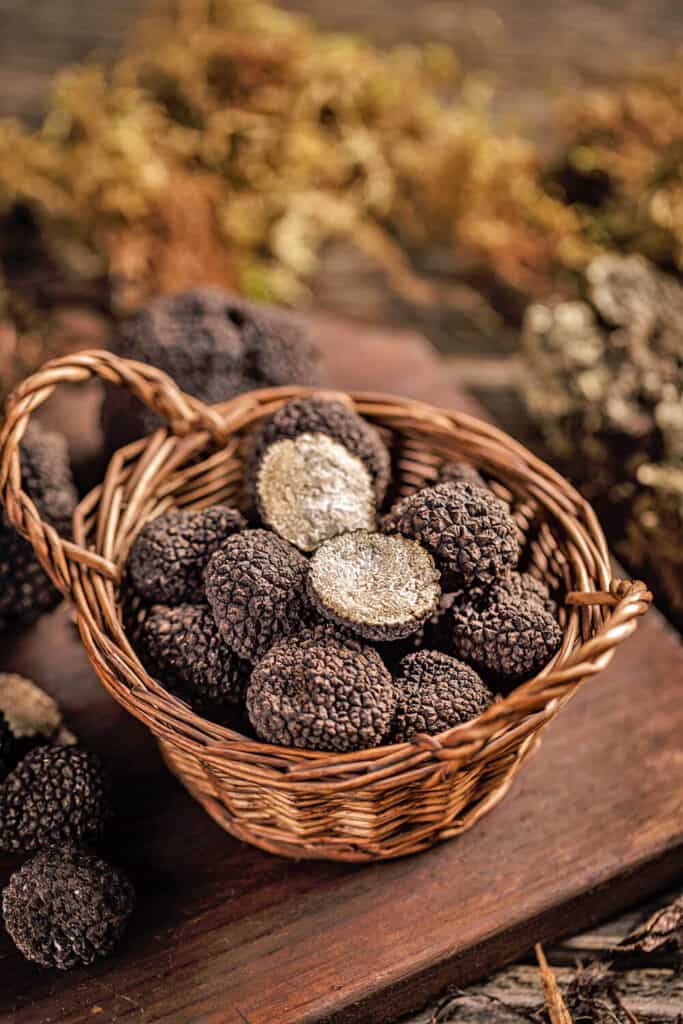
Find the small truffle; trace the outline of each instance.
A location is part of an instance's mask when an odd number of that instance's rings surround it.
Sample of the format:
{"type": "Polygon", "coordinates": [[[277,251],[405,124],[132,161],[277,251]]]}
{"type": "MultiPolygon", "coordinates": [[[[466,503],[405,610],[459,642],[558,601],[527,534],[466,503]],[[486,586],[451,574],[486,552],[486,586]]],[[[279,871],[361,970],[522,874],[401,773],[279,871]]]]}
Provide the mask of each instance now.
{"type": "Polygon", "coordinates": [[[488,583],[516,564],[520,554],[516,526],[505,503],[486,490],[467,482],[438,484],[421,490],[399,501],[383,520],[382,529],[388,533],[398,533],[418,541],[432,553],[439,568],[459,583],[488,583]]]}
{"type": "Polygon", "coordinates": [[[13,874],[3,893],[2,906],[5,925],[16,946],[26,958],[43,966],[67,969],[83,964],[88,964],[110,952],[119,940],[133,909],[135,896],[131,883],[121,871],[86,851],[68,847],[48,850],[36,855],[13,874]]]}
{"type": "Polygon", "coordinates": [[[392,680],[378,653],[367,645],[314,632],[290,638],[275,645],[255,667],[247,692],[247,706],[251,722],[258,736],[265,741],[285,746],[341,752],[378,746],[389,729],[394,709],[394,689],[392,680]]]}
{"type": "Polygon", "coordinates": [[[309,621],[311,613],[306,596],[305,583],[309,562],[298,550],[274,534],[264,530],[254,529],[232,536],[211,557],[205,575],[207,597],[220,633],[229,647],[241,657],[251,661],[259,659],[278,640],[300,629],[309,621]]]}
{"type": "Polygon", "coordinates": [[[256,486],[258,509],[263,521],[282,537],[304,551],[312,551],[323,541],[339,534],[359,529],[372,530],[375,520],[375,504],[372,482],[365,464],[340,444],[324,434],[301,434],[292,439],[286,438],[275,442],[267,448],[259,464],[256,486]]]}
{"type": "Polygon", "coordinates": [[[440,651],[422,650],[403,658],[395,681],[396,709],[392,735],[395,742],[405,742],[418,733],[435,735],[475,718],[493,702],[493,695],[471,667],[440,651]]]}
{"type": "MultiPolygon", "coordinates": [[[[289,314],[269,307],[256,305],[216,288],[198,288],[173,296],[155,299],[125,322],[112,343],[113,350],[120,356],[154,365],[170,375],[183,390],[209,403],[224,401],[250,388],[295,383],[314,384],[318,376],[318,352],[305,328],[289,314]]],[[[109,452],[158,428],[159,420],[134,397],[120,389],[108,388],[100,415],[109,452]]]]}
{"type": "Polygon", "coordinates": [[[476,596],[474,601],[466,594],[453,605],[452,649],[454,654],[472,665],[483,674],[493,676],[499,685],[506,688],[533,676],[545,666],[562,643],[562,631],[557,621],[545,608],[538,598],[513,598],[493,588],[476,596]]]}
{"type": "Polygon", "coordinates": [[[321,615],[363,637],[381,641],[397,639],[415,632],[436,608],[440,596],[439,575],[430,554],[414,541],[361,530],[333,538],[319,547],[311,559],[307,586],[314,605],[321,615]]]}
{"type": "Polygon", "coordinates": [[[145,664],[168,688],[178,690],[196,710],[216,715],[223,709],[230,711],[242,700],[250,672],[250,666],[239,658],[222,640],[210,609],[205,606],[184,604],[176,607],[155,606],[149,612],[142,627],[141,642],[145,664]]]}
{"type": "MultiPolygon", "coordinates": [[[[66,441],[60,435],[43,430],[38,424],[32,422],[27,429],[20,446],[20,459],[23,489],[33,501],[43,519],[57,530],[60,535],[68,538],[71,533],[71,518],[77,499],[70,468],[66,441]]],[[[24,626],[30,624],[44,612],[53,608],[60,601],[61,596],[41,567],[30,543],[19,535],[3,513],[0,520],[0,629],[4,630],[19,625],[24,626]]]]}
{"type": "MultiPolygon", "coordinates": [[[[528,573],[512,571],[496,579],[488,590],[488,603],[499,603],[507,598],[515,601],[526,600],[538,603],[553,616],[557,616],[557,604],[551,596],[547,586],[540,580],[528,573]]],[[[470,603],[479,596],[480,600],[484,593],[473,590],[469,592],[468,599],[470,603]]]]}
{"type": "Polygon", "coordinates": [[[134,585],[139,594],[149,601],[173,605],[185,602],[200,602],[204,600],[204,572],[210,557],[229,536],[245,527],[246,522],[238,511],[226,506],[216,505],[200,511],[172,511],[148,522],[136,537],[128,556],[128,569],[134,585]]]}
{"type": "Polygon", "coordinates": [[[0,788],[0,848],[9,852],[32,852],[50,845],[95,840],[102,834],[110,813],[108,780],[99,757],[78,747],[40,747],[30,752],[7,777],[0,788]]]}
{"type": "Polygon", "coordinates": [[[377,507],[381,505],[390,478],[390,455],[377,430],[355,412],[339,401],[320,398],[294,399],[279,408],[254,434],[246,468],[247,487],[252,490],[258,473],[258,466],[264,454],[270,445],[285,438],[294,438],[301,434],[325,434],[344,446],[350,452],[362,460],[369,472],[374,485],[377,507]]]}

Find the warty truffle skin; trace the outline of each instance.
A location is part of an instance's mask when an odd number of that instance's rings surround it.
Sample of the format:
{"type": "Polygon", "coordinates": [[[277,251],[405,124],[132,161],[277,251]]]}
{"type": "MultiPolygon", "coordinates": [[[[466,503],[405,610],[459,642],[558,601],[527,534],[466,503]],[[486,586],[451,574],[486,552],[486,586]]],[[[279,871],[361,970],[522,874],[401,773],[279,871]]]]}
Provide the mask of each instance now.
{"type": "Polygon", "coordinates": [[[520,554],[515,523],[506,504],[491,493],[468,482],[439,484],[419,491],[399,501],[390,511],[382,523],[383,532],[396,533],[417,540],[431,552],[439,568],[460,584],[487,584],[516,564],[520,554]]]}
{"type": "Polygon", "coordinates": [[[394,688],[392,678],[377,652],[367,645],[330,636],[304,633],[276,644],[255,667],[247,692],[247,704],[250,720],[258,736],[264,741],[290,747],[343,752],[374,747],[381,743],[389,728],[394,710],[394,688]]]}
{"type": "Polygon", "coordinates": [[[503,690],[533,676],[545,666],[562,643],[562,631],[558,623],[538,599],[517,599],[506,597],[496,601],[495,589],[493,594],[485,594],[471,603],[466,596],[453,604],[452,650],[454,655],[469,663],[485,676],[494,678],[503,690]]]}
{"type": "Polygon", "coordinates": [[[65,970],[82,964],[87,965],[110,952],[119,940],[132,912],[135,900],[133,886],[122,872],[87,851],[69,847],[43,851],[27,862],[13,874],[3,893],[2,906],[6,928],[18,948],[26,958],[45,967],[54,967],[65,970]]]}
{"type": "Polygon", "coordinates": [[[246,527],[246,521],[236,509],[221,505],[217,505],[198,511],[181,510],[169,512],[148,522],[137,535],[129,553],[128,568],[132,581],[139,594],[149,601],[173,605],[186,602],[200,602],[204,600],[204,572],[210,557],[228,537],[246,527]]]}
{"type": "MultiPolygon", "coordinates": [[[[242,392],[257,387],[291,384],[315,384],[318,378],[319,354],[308,333],[290,314],[271,307],[257,305],[217,288],[203,287],[172,296],[154,299],[124,323],[112,342],[112,349],[120,356],[156,366],[171,376],[184,391],[209,403],[225,401],[242,392]]],[[[101,419],[109,452],[156,429],[160,421],[138,399],[120,389],[108,388],[101,411],[101,419]]]]}
{"type": "Polygon", "coordinates": [[[288,438],[294,438],[301,434],[325,434],[343,445],[354,455],[361,459],[371,475],[378,508],[383,500],[390,479],[390,454],[377,429],[340,401],[312,397],[292,400],[283,405],[254,433],[245,471],[248,491],[253,495],[260,461],[267,448],[276,441],[288,438]]]}
{"type": "MultiPolygon", "coordinates": [[[[77,499],[70,468],[66,440],[60,435],[45,430],[35,423],[30,423],[20,445],[20,458],[23,488],[36,505],[42,518],[57,530],[60,535],[67,538],[71,536],[71,518],[77,499]]],[[[26,626],[59,603],[61,596],[41,567],[30,543],[18,534],[3,512],[0,521],[0,629],[5,630],[17,625],[26,626]]]]}
{"type": "Polygon", "coordinates": [[[311,617],[305,586],[308,561],[298,550],[274,534],[259,528],[231,536],[212,556],[205,573],[206,594],[216,623],[223,639],[236,654],[249,661],[259,660],[276,641],[301,629],[311,617]]]}
{"type": "Polygon", "coordinates": [[[97,840],[103,832],[111,812],[109,797],[110,785],[99,757],[77,746],[38,747],[26,755],[0,786],[0,848],[9,852],[31,852],[53,845],[97,840]]]}
{"type": "Polygon", "coordinates": [[[221,709],[232,710],[243,698],[251,667],[237,656],[222,640],[210,609],[206,606],[184,604],[176,607],[154,606],[145,618],[141,633],[143,660],[152,673],[171,690],[177,689],[196,710],[214,714],[219,713],[221,709]]]}
{"type": "Polygon", "coordinates": [[[396,742],[406,742],[419,733],[436,735],[479,716],[493,702],[493,695],[474,669],[443,652],[430,650],[422,650],[402,658],[395,683],[396,709],[391,738],[396,742]]]}

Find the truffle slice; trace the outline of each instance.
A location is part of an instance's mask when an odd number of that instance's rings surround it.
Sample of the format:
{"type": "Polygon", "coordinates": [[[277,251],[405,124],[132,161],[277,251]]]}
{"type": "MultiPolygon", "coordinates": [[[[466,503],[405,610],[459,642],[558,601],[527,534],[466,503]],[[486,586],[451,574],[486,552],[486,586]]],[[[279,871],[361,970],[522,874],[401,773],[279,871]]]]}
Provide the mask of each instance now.
{"type": "MultiPolygon", "coordinates": [[[[36,505],[42,517],[63,536],[69,537],[71,532],[71,518],[77,499],[70,468],[66,441],[60,435],[43,430],[37,423],[30,423],[20,445],[20,458],[23,488],[36,505]]],[[[18,534],[2,512],[0,519],[0,629],[29,624],[59,603],[61,596],[41,567],[30,543],[18,534]]]]}
{"type": "Polygon", "coordinates": [[[275,645],[255,667],[247,691],[247,706],[251,722],[258,736],[265,741],[285,746],[341,752],[378,746],[388,731],[394,710],[394,689],[391,676],[376,651],[364,644],[314,633],[290,638],[275,645]]]}
{"type": "Polygon", "coordinates": [[[273,414],[254,434],[246,468],[247,488],[253,490],[258,473],[258,466],[265,452],[274,442],[287,438],[294,438],[302,434],[325,434],[344,446],[350,452],[362,460],[370,474],[374,487],[377,506],[381,505],[390,478],[390,455],[377,430],[360,416],[339,401],[320,398],[306,398],[289,401],[273,414]]]}
{"type": "Polygon", "coordinates": [[[314,605],[322,615],[361,636],[380,641],[401,638],[415,632],[436,608],[440,596],[439,575],[430,554],[418,544],[401,537],[392,537],[377,533],[357,531],[334,538],[320,546],[311,559],[308,580],[308,588],[314,605]]]}
{"type": "Polygon", "coordinates": [[[396,743],[409,740],[418,733],[435,735],[475,718],[493,702],[493,694],[471,667],[440,651],[423,650],[407,656],[400,663],[398,676],[395,681],[396,697],[396,710],[392,734],[396,743]]]}
{"type": "Polygon", "coordinates": [[[10,852],[30,852],[53,845],[94,840],[101,836],[111,811],[109,801],[109,782],[99,757],[79,747],[40,747],[30,752],[9,775],[0,788],[0,848],[10,852]]]}
{"type": "Polygon", "coordinates": [[[308,561],[298,550],[274,534],[265,530],[255,529],[231,536],[211,557],[205,575],[206,595],[222,638],[240,657],[253,661],[263,656],[275,642],[299,630],[308,623],[311,613],[305,590],[308,561]]]}
{"type": "Polygon", "coordinates": [[[0,712],[6,720],[22,756],[34,745],[56,740],[64,732],[61,711],[56,701],[32,681],[14,673],[0,673],[0,712]]]}
{"type": "Polygon", "coordinates": [[[175,607],[156,606],[151,609],[143,624],[141,638],[144,660],[149,670],[171,689],[177,689],[196,710],[214,713],[233,710],[242,700],[250,672],[250,666],[239,658],[222,640],[209,607],[185,604],[175,607]]]}
{"type": "Polygon", "coordinates": [[[35,856],[14,873],[3,893],[2,906],[6,928],[17,947],[26,958],[43,966],[68,969],[80,964],[91,964],[96,958],[107,955],[120,938],[134,907],[134,889],[122,872],[89,852],[68,847],[44,851],[35,856]]]}
{"type": "Polygon", "coordinates": [[[562,631],[556,619],[546,609],[538,598],[513,598],[494,588],[478,595],[473,602],[466,594],[453,605],[452,653],[473,665],[480,672],[494,677],[503,688],[508,688],[521,681],[532,677],[545,666],[562,643],[562,631]]]}
{"type": "Polygon", "coordinates": [[[519,557],[519,546],[515,523],[506,504],[490,492],[469,482],[439,484],[419,491],[399,501],[383,520],[382,529],[388,533],[397,533],[417,540],[432,553],[439,567],[461,584],[492,582],[498,576],[515,565],[519,557]]]}
{"type": "Polygon", "coordinates": [[[323,541],[338,534],[359,529],[373,529],[375,519],[375,503],[371,478],[363,462],[326,434],[305,434],[276,441],[267,448],[259,464],[256,486],[258,509],[263,521],[282,537],[304,551],[314,550],[323,541]]]}
{"type": "Polygon", "coordinates": [[[226,506],[216,505],[200,511],[177,511],[169,512],[147,523],[136,537],[128,557],[128,568],[134,585],[139,594],[150,601],[173,605],[184,602],[199,602],[204,600],[203,574],[210,557],[230,535],[244,528],[246,523],[238,511],[226,506]]]}

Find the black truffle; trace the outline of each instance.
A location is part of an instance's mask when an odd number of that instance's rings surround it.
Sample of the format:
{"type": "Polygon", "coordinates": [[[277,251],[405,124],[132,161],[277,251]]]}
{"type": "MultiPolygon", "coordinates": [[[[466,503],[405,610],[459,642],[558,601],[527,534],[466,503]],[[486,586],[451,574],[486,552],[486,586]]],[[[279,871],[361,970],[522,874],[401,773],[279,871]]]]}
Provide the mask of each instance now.
{"type": "Polygon", "coordinates": [[[10,852],[32,852],[50,845],[95,840],[101,835],[110,815],[109,784],[99,757],[78,747],[38,747],[29,753],[8,776],[0,788],[0,848],[10,852]]]}
{"type": "Polygon", "coordinates": [[[308,590],[314,606],[322,616],[363,637],[380,641],[399,639],[417,631],[437,606],[440,595],[439,576],[430,554],[418,544],[402,537],[392,537],[377,533],[357,531],[330,539],[320,546],[311,559],[308,580],[308,590]]]}
{"type": "MultiPolygon", "coordinates": [[[[120,356],[154,365],[169,374],[183,390],[209,403],[224,401],[250,388],[291,383],[314,384],[318,376],[318,353],[307,332],[291,315],[269,307],[255,305],[216,288],[199,288],[178,295],[155,299],[125,322],[112,343],[113,350],[120,356]]],[[[158,419],[135,398],[120,389],[108,389],[102,408],[102,423],[109,452],[148,433],[159,425],[158,419]]]]}
{"type": "Polygon", "coordinates": [[[242,700],[250,672],[249,664],[241,660],[222,640],[210,609],[205,606],[184,604],[176,607],[154,606],[146,617],[142,629],[141,642],[144,661],[149,670],[170,689],[179,691],[196,710],[216,716],[223,709],[231,712],[242,700]]]}
{"type": "Polygon", "coordinates": [[[241,657],[251,661],[260,659],[275,642],[301,629],[310,620],[311,612],[306,596],[305,582],[309,562],[298,550],[274,534],[264,530],[254,529],[232,536],[211,557],[205,575],[207,597],[220,632],[225,642],[241,657]]]}
{"type": "Polygon", "coordinates": [[[172,511],[148,522],[136,537],[128,558],[128,569],[134,585],[139,594],[150,601],[173,605],[184,602],[200,602],[205,599],[203,576],[210,557],[230,535],[244,528],[247,523],[237,510],[220,504],[200,511],[172,511]]]}
{"type": "MultiPolygon", "coordinates": [[[[66,441],[60,435],[43,430],[38,424],[32,423],[27,429],[20,446],[20,458],[23,488],[36,505],[42,518],[57,530],[60,535],[69,538],[71,531],[71,518],[77,499],[70,468],[66,441]]],[[[31,544],[20,536],[11,525],[3,512],[0,523],[0,630],[27,625],[60,602],[60,595],[40,566],[31,544]]]]}
{"type": "Polygon", "coordinates": [[[373,482],[377,505],[381,504],[388,485],[390,474],[390,455],[377,430],[355,412],[339,401],[320,398],[294,399],[279,408],[254,434],[246,468],[247,489],[254,495],[259,462],[270,445],[285,438],[294,438],[302,434],[325,434],[340,443],[365,463],[373,482]]]}
{"type": "Polygon", "coordinates": [[[486,490],[467,482],[439,484],[419,491],[399,501],[383,520],[382,529],[388,533],[398,533],[417,540],[432,553],[439,568],[449,574],[451,581],[463,584],[489,582],[516,564],[519,554],[516,526],[505,503],[486,490]]]}
{"type": "Polygon", "coordinates": [[[454,654],[472,665],[483,674],[493,676],[501,687],[505,688],[535,675],[561,646],[562,632],[557,621],[546,609],[538,598],[514,598],[494,587],[476,596],[474,600],[466,594],[453,605],[452,649],[454,654]]]}
{"type": "Polygon", "coordinates": [[[438,469],[437,483],[468,483],[488,490],[488,486],[476,468],[469,463],[457,460],[449,460],[441,464],[438,469]]]}
{"type": "Polygon", "coordinates": [[[512,571],[499,577],[488,589],[486,597],[483,590],[472,589],[467,597],[469,601],[486,599],[488,603],[499,603],[507,599],[515,601],[525,600],[536,602],[553,616],[557,616],[557,605],[545,583],[528,573],[512,571]]]}
{"type": "Polygon", "coordinates": [[[2,904],[5,926],[15,944],[25,957],[45,967],[68,969],[81,964],[88,964],[110,952],[119,940],[133,909],[135,896],[131,883],[121,871],[86,851],[68,847],[64,849],[52,849],[39,853],[13,874],[3,893],[2,904]]]}
{"type": "Polygon", "coordinates": [[[471,667],[440,651],[422,650],[404,658],[400,663],[398,676],[395,681],[396,709],[392,735],[395,742],[404,742],[419,733],[435,735],[468,721],[482,713],[493,702],[493,695],[478,675],[471,667]]]}
{"type": "Polygon", "coordinates": [[[329,636],[305,633],[278,643],[255,666],[247,692],[247,706],[251,722],[259,737],[265,741],[285,746],[341,752],[378,746],[389,729],[394,709],[394,689],[391,677],[377,652],[365,644],[329,636]]]}

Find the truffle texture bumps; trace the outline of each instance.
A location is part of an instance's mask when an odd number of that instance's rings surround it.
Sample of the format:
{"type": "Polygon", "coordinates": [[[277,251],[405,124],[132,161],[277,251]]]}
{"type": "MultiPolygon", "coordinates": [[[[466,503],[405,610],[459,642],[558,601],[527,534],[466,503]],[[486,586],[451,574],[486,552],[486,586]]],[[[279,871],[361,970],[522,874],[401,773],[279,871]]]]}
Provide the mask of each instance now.
{"type": "Polygon", "coordinates": [[[305,586],[308,561],[298,550],[274,534],[264,530],[249,530],[229,538],[212,556],[206,571],[206,594],[219,630],[224,640],[240,657],[253,661],[263,656],[275,642],[301,629],[310,616],[305,586]]]}
{"type": "Polygon", "coordinates": [[[384,519],[383,528],[387,533],[398,533],[417,540],[431,552],[438,566],[462,584],[491,582],[498,576],[515,565],[519,557],[519,547],[515,523],[505,503],[479,486],[466,482],[447,482],[423,489],[399,501],[384,519]]]}
{"type": "Polygon", "coordinates": [[[43,966],[67,969],[83,964],[89,964],[110,952],[119,939],[132,912],[134,903],[134,888],[122,872],[88,852],[68,847],[62,850],[52,849],[40,853],[21,867],[11,878],[3,893],[2,906],[6,928],[16,945],[26,958],[43,966]]]}
{"type": "Polygon", "coordinates": [[[375,504],[371,478],[363,462],[342,445],[323,434],[302,434],[293,439],[285,438],[275,442],[267,448],[259,464],[256,490],[260,517],[281,536],[304,551],[311,551],[327,538],[356,529],[372,529],[375,521],[375,504]]]}
{"type": "Polygon", "coordinates": [[[378,653],[367,645],[313,633],[288,639],[274,646],[255,667],[247,692],[247,707],[252,725],[262,740],[280,745],[341,752],[378,746],[389,729],[394,709],[394,693],[393,682],[378,653]]]}
{"type": "Polygon", "coordinates": [[[110,815],[109,784],[101,762],[97,756],[78,747],[38,747],[29,753],[10,774],[0,788],[0,848],[12,852],[30,852],[53,845],[97,840],[102,833],[110,815]]]}
{"type": "Polygon", "coordinates": [[[148,600],[168,604],[204,600],[203,574],[210,556],[232,534],[242,529],[246,524],[239,511],[226,506],[216,505],[200,511],[175,511],[164,514],[146,524],[137,536],[129,553],[128,566],[135,589],[148,600]]]}
{"type": "Polygon", "coordinates": [[[418,733],[434,735],[473,719],[483,712],[493,702],[493,694],[471,667],[440,651],[422,650],[402,659],[396,681],[396,711],[393,729],[393,739],[400,742],[409,740],[418,733]]]}
{"type": "Polygon", "coordinates": [[[404,637],[416,631],[436,608],[440,597],[439,575],[430,554],[416,543],[401,537],[358,531],[334,538],[321,545],[311,559],[308,586],[313,601],[320,614],[359,635],[374,640],[390,640],[404,637]]]}

